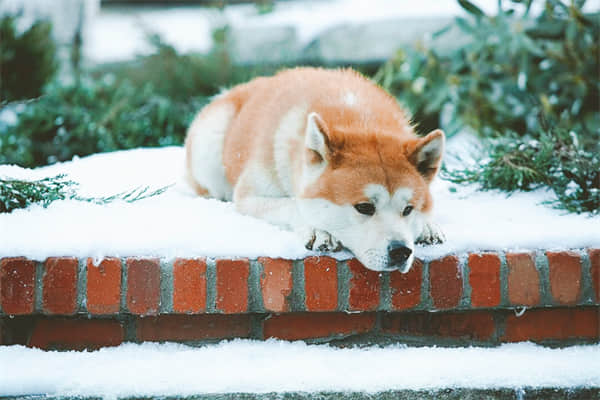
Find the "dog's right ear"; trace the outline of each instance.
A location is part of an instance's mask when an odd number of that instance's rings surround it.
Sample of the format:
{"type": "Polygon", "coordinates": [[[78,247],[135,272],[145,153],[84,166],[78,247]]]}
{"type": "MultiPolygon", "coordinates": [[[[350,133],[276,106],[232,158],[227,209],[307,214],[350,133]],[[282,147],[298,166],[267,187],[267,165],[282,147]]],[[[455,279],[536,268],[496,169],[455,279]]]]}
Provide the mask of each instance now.
{"type": "Polygon", "coordinates": [[[414,143],[409,150],[409,159],[428,183],[434,178],[441,166],[445,144],[445,135],[440,129],[436,129],[414,143]]]}
{"type": "Polygon", "coordinates": [[[305,137],[305,145],[308,152],[307,161],[312,164],[320,164],[328,160],[329,150],[329,142],[327,128],[321,117],[316,112],[312,112],[307,116],[307,121],[305,137]]]}

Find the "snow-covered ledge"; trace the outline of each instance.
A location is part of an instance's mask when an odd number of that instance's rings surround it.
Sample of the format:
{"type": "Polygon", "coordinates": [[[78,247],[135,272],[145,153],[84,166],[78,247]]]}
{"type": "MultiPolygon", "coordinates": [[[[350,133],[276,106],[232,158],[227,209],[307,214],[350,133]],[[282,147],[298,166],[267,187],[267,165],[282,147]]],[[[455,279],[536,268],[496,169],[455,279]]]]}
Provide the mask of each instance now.
{"type": "Polygon", "coordinates": [[[164,194],[133,203],[115,202],[105,205],[74,201],[57,201],[45,209],[37,206],[0,215],[0,343],[21,343],[42,347],[92,347],[117,344],[123,341],[166,340],[193,342],[235,337],[325,340],[387,340],[428,343],[493,343],[528,340],[560,343],[598,340],[600,321],[600,217],[569,215],[539,204],[551,195],[544,191],[522,194],[483,193],[438,180],[433,187],[438,221],[449,239],[444,245],[417,248],[418,260],[409,274],[373,272],[365,269],[348,253],[326,255],[307,252],[295,236],[259,220],[237,214],[231,204],[194,197],[181,182],[183,153],[179,147],[125,151],[93,156],[33,170],[0,165],[0,176],[37,178],[64,173],[80,184],[80,196],[105,196],[148,185],[152,189],[172,185],[164,194]]]}

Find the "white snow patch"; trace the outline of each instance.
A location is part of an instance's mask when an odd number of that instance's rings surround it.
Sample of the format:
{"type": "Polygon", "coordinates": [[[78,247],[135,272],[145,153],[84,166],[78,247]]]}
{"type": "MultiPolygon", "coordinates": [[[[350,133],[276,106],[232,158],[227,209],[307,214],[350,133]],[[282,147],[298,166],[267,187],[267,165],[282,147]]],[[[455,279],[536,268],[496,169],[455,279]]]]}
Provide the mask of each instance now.
{"type": "Polygon", "coordinates": [[[346,92],[344,96],[344,103],[348,106],[353,107],[355,104],[356,106],[357,99],[356,95],[352,92],[346,92]]]}
{"type": "MultiPolygon", "coordinates": [[[[64,173],[72,180],[80,183],[79,194],[85,196],[107,196],[145,186],[155,189],[173,184],[164,194],[133,203],[118,201],[104,205],[71,200],[54,202],[47,208],[36,206],[0,215],[0,257],[23,256],[38,260],[51,256],[99,257],[106,256],[155,256],[169,259],[175,257],[253,257],[264,256],[297,259],[316,253],[308,252],[296,235],[255,218],[238,214],[231,203],[196,197],[183,181],[184,150],[178,146],[154,149],[140,149],[95,155],[36,169],[25,169],[9,165],[0,165],[0,176],[33,179],[64,173]]],[[[501,192],[479,192],[472,186],[456,186],[446,181],[438,180],[431,187],[435,202],[434,216],[448,238],[445,244],[416,248],[417,257],[429,259],[456,252],[484,250],[559,249],[580,248],[600,245],[600,216],[592,217],[570,214],[539,204],[554,197],[546,190],[508,195],[501,192]]],[[[334,254],[341,259],[351,257],[349,252],[334,254]]],[[[453,145],[451,139],[447,145],[452,151],[453,145]]]]}
{"type": "Polygon", "coordinates": [[[358,391],[372,393],[387,390],[422,390],[444,388],[497,388],[544,387],[563,388],[600,386],[600,345],[575,346],[562,349],[551,349],[528,343],[508,344],[495,348],[441,348],[429,347],[413,348],[400,345],[360,348],[334,348],[327,345],[310,345],[300,342],[234,340],[197,348],[171,343],[125,344],[92,352],[54,352],[15,346],[0,347],[0,395],[9,396],[32,394],[117,397],[134,396],[183,396],[195,394],[249,392],[257,393],[299,391],[305,392],[326,391],[358,391]]]}

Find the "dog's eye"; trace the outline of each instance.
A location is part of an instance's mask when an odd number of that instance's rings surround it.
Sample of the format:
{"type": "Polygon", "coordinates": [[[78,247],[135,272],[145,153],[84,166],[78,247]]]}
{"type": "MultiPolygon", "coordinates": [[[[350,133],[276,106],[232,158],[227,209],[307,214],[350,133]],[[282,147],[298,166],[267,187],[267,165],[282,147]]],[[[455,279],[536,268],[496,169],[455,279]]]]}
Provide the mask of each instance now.
{"type": "Polygon", "coordinates": [[[375,212],[375,206],[370,203],[367,202],[363,203],[359,203],[355,205],[354,206],[357,211],[362,214],[372,216],[375,212]]]}
{"type": "Polygon", "coordinates": [[[406,217],[407,216],[413,211],[413,206],[409,205],[407,206],[406,206],[402,213],[402,215],[406,217]]]}

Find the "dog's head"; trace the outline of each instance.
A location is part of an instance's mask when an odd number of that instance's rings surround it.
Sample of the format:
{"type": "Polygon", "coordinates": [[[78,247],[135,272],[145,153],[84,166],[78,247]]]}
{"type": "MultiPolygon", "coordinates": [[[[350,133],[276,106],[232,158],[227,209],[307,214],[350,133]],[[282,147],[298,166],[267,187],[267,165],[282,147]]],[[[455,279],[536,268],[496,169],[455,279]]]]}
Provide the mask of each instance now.
{"type": "Polygon", "coordinates": [[[442,130],[436,130],[421,138],[401,132],[356,132],[354,128],[335,126],[329,126],[317,113],[310,113],[307,119],[303,168],[300,186],[300,212],[311,226],[327,231],[340,241],[369,269],[379,271],[394,270],[409,271],[414,258],[414,242],[421,233],[432,204],[429,185],[439,169],[443,153],[445,138],[442,130]]]}

